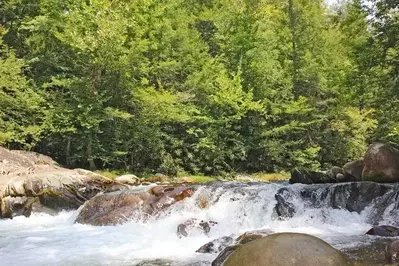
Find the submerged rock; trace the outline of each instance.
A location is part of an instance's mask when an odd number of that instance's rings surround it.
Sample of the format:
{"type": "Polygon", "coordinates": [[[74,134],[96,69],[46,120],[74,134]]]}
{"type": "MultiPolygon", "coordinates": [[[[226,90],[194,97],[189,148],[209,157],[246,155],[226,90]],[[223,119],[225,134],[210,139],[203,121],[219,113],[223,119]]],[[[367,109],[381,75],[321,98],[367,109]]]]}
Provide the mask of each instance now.
{"type": "Polygon", "coordinates": [[[386,246],[392,241],[385,238],[375,238],[370,241],[370,239],[366,239],[365,242],[360,243],[356,245],[350,245],[340,250],[344,253],[350,258],[355,261],[357,266],[385,265],[386,260],[385,259],[384,253],[386,246]]]}
{"type": "Polygon", "coordinates": [[[386,246],[385,251],[385,257],[388,263],[395,263],[399,262],[399,240],[395,240],[386,246]]]}
{"type": "Polygon", "coordinates": [[[175,263],[173,261],[162,259],[155,259],[157,260],[144,261],[137,264],[134,265],[136,266],[171,266],[175,263]]]}
{"type": "Polygon", "coordinates": [[[178,187],[172,187],[168,186],[162,187],[158,186],[155,194],[152,188],[149,192],[143,192],[139,193],[134,190],[124,190],[101,194],[86,202],[75,221],[76,223],[88,224],[98,226],[119,224],[130,220],[131,219],[146,219],[148,216],[157,214],[158,212],[187,197],[189,197],[193,194],[194,188],[182,186],[178,187]]]}
{"type": "Polygon", "coordinates": [[[298,183],[307,184],[328,183],[337,183],[338,181],[335,177],[333,178],[326,173],[315,171],[301,167],[295,167],[291,172],[291,177],[289,181],[291,184],[298,183]]]}
{"type": "MultiPolygon", "coordinates": [[[[262,266],[277,266],[296,265],[300,266],[305,265],[311,266],[330,265],[354,265],[352,261],[344,255],[341,251],[337,250],[324,241],[311,235],[295,233],[278,233],[257,239],[247,244],[241,245],[229,251],[231,254],[223,257],[227,259],[223,262],[223,266],[253,265],[262,266]]],[[[216,264],[216,260],[211,264],[214,266],[222,264],[216,264]]]]}
{"type": "Polygon", "coordinates": [[[372,235],[388,237],[395,237],[399,236],[399,228],[397,227],[386,225],[383,225],[379,226],[373,226],[370,230],[365,233],[368,235],[372,235]]]}
{"type": "Polygon", "coordinates": [[[380,143],[376,143],[369,146],[364,158],[364,167],[362,176],[362,180],[367,181],[371,181],[384,183],[399,182],[399,150],[395,148],[389,144],[380,143]]]}
{"type": "Polygon", "coordinates": [[[179,238],[183,237],[187,237],[192,230],[198,229],[203,232],[203,233],[208,234],[213,226],[217,224],[217,222],[213,221],[207,221],[199,220],[194,218],[188,220],[183,223],[178,225],[177,230],[177,234],[179,238]]]}

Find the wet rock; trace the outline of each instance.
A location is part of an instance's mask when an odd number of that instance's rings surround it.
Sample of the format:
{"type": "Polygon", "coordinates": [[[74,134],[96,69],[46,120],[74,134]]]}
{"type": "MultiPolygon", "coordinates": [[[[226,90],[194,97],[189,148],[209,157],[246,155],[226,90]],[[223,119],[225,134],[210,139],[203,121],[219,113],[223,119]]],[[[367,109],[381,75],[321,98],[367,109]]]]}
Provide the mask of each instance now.
{"type": "Polygon", "coordinates": [[[395,240],[386,246],[385,251],[385,257],[387,262],[391,263],[395,263],[399,262],[399,240],[395,240]]]}
{"type": "Polygon", "coordinates": [[[187,237],[189,235],[190,231],[197,229],[201,230],[203,233],[208,234],[213,226],[217,224],[217,222],[211,221],[206,222],[208,221],[199,220],[194,218],[188,220],[183,223],[178,225],[177,230],[177,234],[179,238],[183,237],[187,237]]]}
{"type": "Polygon", "coordinates": [[[336,183],[338,182],[336,178],[331,177],[326,173],[315,171],[301,167],[296,167],[298,168],[294,168],[291,172],[291,177],[289,181],[291,184],[298,183],[307,184],[328,183],[336,183]]]}
{"type": "Polygon", "coordinates": [[[344,177],[344,181],[347,182],[362,181],[362,174],[364,166],[364,162],[362,158],[361,160],[358,160],[346,163],[343,167],[344,177]]]}
{"type": "Polygon", "coordinates": [[[175,187],[165,186],[163,191],[158,191],[157,194],[152,194],[148,192],[141,192],[139,193],[135,190],[124,190],[101,194],[86,202],[79,214],[75,222],[84,224],[88,224],[97,226],[112,225],[123,223],[132,219],[139,219],[144,220],[149,216],[156,214],[177,202],[191,196],[194,192],[194,188],[182,186],[180,187],[175,187]]]}
{"type": "Polygon", "coordinates": [[[251,242],[255,240],[266,236],[266,235],[254,233],[249,232],[240,236],[236,239],[236,243],[239,244],[246,244],[251,242]]]}
{"type": "Polygon", "coordinates": [[[0,217],[3,218],[8,218],[12,219],[13,217],[20,216],[24,215],[22,216],[28,217],[31,215],[33,202],[34,203],[37,199],[36,198],[28,197],[9,197],[9,196],[2,199],[1,200],[1,207],[0,217]]]}
{"type": "Polygon", "coordinates": [[[365,234],[372,235],[387,237],[395,237],[399,236],[399,228],[397,227],[386,225],[382,225],[380,226],[374,226],[365,234]]]}
{"type": "Polygon", "coordinates": [[[399,182],[399,150],[395,148],[391,145],[382,143],[375,143],[370,146],[367,151],[364,158],[364,167],[362,176],[362,180],[367,181],[371,181],[385,183],[399,182]]]}
{"type": "Polygon", "coordinates": [[[205,244],[199,248],[196,252],[199,253],[218,253],[220,252],[228,246],[232,244],[234,241],[235,240],[231,237],[229,236],[225,236],[217,239],[215,239],[205,244]]]}
{"type": "MultiPolygon", "coordinates": [[[[354,265],[352,261],[344,255],[341,251],[337,250],[324,241],[316,237],[310,235],[294,233],[279,233],[263,237],[244,245],[240,245],[228,255],[225,258],[224,266],[235,266],[239,265],[276,266],[296,265],[300,266],[305,265],[311,266],[330,265],[354,265]]],[[[217,265],[213,263],[211,265],[217,265]]]]}
{"type": "Polygon", "coordinates": [[[295,209],[294,205],[290,202],[292,199],[291,191],[289,189],[285,188],[280,188],[282,189],[279,189],[275,196],[275,198],[277,201],[277,203],[274,209],[279,218],[283,219],[287,218],[291,218],[293,217],[295,213],[295,209]]]}
{"type": "MultiPolygon", "coordinates": [[[[224,263],[228,257],[236,251],[240,246],[241,245],[236,245],[232,246],[229,246],[227,247],[221,252],[219,254],[215,259],[215,260],[212,261],[211,266],[219,266],[224,265],[224,263]]],[[[250,265],[252,264],[248,264],[246,265],[250,265]]]]}
{"type": "MultiPolygon", "coordinates": [[[[300,193],[302,199],[308,201],[311,206],[316,207],[328,207],[345,209],[352,212],[354,211],[360,213],[365,207],[369,205],[375,200],[385,195],[393,189],[393,185],[384,184],[380,184],[372,182],[353,182],[349,183],[341,183],[328,186],[316,185],[303,188],[300,193]]],[[[385,208],[388,206],[381,206],[381,208],[385,208]]]]}
{"type": "Polygon", "coordinates": [[[224,249],[229,246],[238,245],[242,245],[251,242],[255,240],[266,236],[272,233],[270,230],[252,230],[254,231],[249,231],[245,233],[234,239],[232,236],[224,236],[224,237],[213,240],[207,243],[201,247],[195,252],[204,253],[218,253],[222,251],[224,249]]]}
{"type": "Polygon", "coordinates": [[[356,265],[362,266],[369,265],[367,266],[376,265],[385,265],[386,260],[385,259],[384,253],[386,246],[392,241],[385,238],[376,238],[372,241],[368,240],[360,244],[352,245],[341,250],[344,253],[349,257],[356,262],[356,265]]]}
{"type": "Polygon", "coordinates": [[[137,176],[130,174],[128,175],[123,175],[116,178],[115,177],[115,181],[119,182],[123,184],[130,185],[132,186],[137,184],[141,181],[140,180],[137,176]]]}

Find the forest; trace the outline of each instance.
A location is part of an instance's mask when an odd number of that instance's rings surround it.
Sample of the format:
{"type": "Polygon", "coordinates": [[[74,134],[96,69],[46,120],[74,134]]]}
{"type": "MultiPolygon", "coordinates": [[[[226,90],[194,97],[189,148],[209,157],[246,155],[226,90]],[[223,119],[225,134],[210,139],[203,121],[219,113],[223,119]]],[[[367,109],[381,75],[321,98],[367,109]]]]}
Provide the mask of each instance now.
{"type": "Polygon", "coordinates": [[[0,145],[10,149],[25,149],[47,154],[65,166],[95,169],[119,169],[136,173],[157,172],[173,175],[184,173],[218,175],[240,172],[278,172],[301,166],[316,169],[338,165],[362,157],[369,143],[376,141],[399,142],[399,0],[380,0],[376,1],[350,0],[327,4],[322,0],[67,0],[1,0],[0,5],[0,145]]]}

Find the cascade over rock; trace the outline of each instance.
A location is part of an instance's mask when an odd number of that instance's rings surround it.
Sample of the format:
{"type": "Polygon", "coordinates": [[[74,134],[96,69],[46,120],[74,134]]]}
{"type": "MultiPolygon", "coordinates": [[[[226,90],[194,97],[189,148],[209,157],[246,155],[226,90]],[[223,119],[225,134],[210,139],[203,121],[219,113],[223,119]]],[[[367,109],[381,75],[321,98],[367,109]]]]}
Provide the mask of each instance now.
{"type": "MultiPolygon", "coordinates": [[[[316,185],[305,187],[300,191],[302,199],[310,201],[311,204],[315,206],[329,206],[333,208],[341,208],[350,211],[354,211],[359,213],[374,200],[398,188],[391,185],[380,184],[372,182],[354,182],[350,183],[342,183],[329,186],[324,186],[316,185]]],[[[386,208],[388,206],[381,206],[386,208]]]]}
{"type": "Polygon", "coordinates": [[[88,224],[98,226],[121,224],[132,219],[144,219],[149,216],[153,215],[179,201],[191,196],[195,188],[182,186],[178,187],[164,186],[158,186],[144,192],[138,192],[135,190],[125,190],[102,194],[98,195],[85,203],[78,216],[75,222],[84,224],[88,224]]]}
{"type": "Polygon", "coordinates": [[[277,203],[274,209],[279,218],[291,218],[294,216],[295,212],[295,208],[292,202],[291,202],[293,197],[292,193],[289,189],[285,188],[280,188],[275,195],[275,200],[276,198],[277,203]]]}

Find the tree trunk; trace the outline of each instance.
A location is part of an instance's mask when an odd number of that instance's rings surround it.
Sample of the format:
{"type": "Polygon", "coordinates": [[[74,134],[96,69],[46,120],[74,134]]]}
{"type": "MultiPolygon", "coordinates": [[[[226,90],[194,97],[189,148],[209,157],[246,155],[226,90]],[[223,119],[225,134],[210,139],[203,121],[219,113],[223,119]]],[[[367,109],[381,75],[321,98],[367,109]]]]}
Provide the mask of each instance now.
{"type": "Polygon", "coordinates": [[[92,136],[90,133],[90,135],[87,146],[87,156],[89,165],[89,169],[92,171],[96,170],[96,166],[94,160],[93,161],[92,150],[92,136]]]}
{"type": "Polygon", "coordinates": [[[65,160],[66,166],[70,167],[71,165],[70,148],[71,150],[71,138],[69,135],[67,138],[67,141],[65,153],[65,160]]]}
{"type": "Polygon", "coordinates": [[[299,65],[299,60],[297,48],[297,44],[296,23],[296,17],[294,4],[294,0],[288,0],[288,10],[290,25],[291,36],[292,50],[293,72],[292,81],[293,87],[293,91],[295,99],[299,99],[298,98],[300,94],[300,89],[298,77],[299,65]]]}

